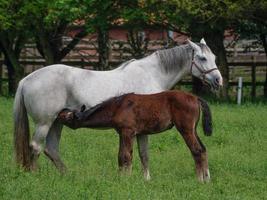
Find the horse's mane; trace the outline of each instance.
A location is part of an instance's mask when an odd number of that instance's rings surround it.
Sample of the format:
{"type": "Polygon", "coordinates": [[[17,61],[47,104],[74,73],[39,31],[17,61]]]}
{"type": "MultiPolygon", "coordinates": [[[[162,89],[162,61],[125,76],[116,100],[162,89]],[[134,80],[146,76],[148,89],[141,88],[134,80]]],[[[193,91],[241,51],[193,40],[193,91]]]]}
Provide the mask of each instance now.
{"type": "MultiPolygon", "coordinates": [[[[187,61],[191,60],[192,53],[191,55],[192,50],[191,46],[188,44],[184,44],[186,45],[182,45],[167,49],[164,49],[156,51],[155,53],[158,57],[161,63],[163,68],[166,73],[171,73],[178,70],[176,69],[183,66],[185,61],[187,61]]],[[[210,49],[205,45],[200,43],[196,43],[203,51],[207,51],[210,52],[210,49]]]]}
{"type": "Polygon", "coordinates": [[[191,47],[188,45],[180,45],[182,46],[178,46],[168,49],[159,50],[155,52],[159,59],[161,63],[163,68],[166,73],[170,73],[178,69],[177,68],[177,67],[181,67],[183,64],[183,60],[185,60],[190,59],[191,53],[190,55],[189,50],[191,50],[191,47]]]}
{"type": "Polygon", "coordinates": [[[87,112],[86,115],[89,116],[93,114],[98,111],[99,111],[103,108],[105,108],[103,107],[111,102],[114,102],[115,100],[115,103],[119,105],[119,103],[120,105],[125,96],[129,95],[130,94],[134,94],[132,93],[127,93],[125,94],[113,97],[110,98],[92,107],[88,110],[84,111],[87,112]]]}
{"type": "MultiPolygon", "coordinates": [[[[163,70],[167,73],[172,73],[173,71],[177,71],[177,68],[179,68],[183,67],[185,63],[184,62],[191,60],[192,53],[191,55],[192,50],[191,46],[188,44],[184,44],[186,45],[182,45],[167,49],[165,49],[157,50],[155,53],[162,65],[163,70]]],[[[203,50],[201,51],[211,52],[208,46],[204,44],[200,43],[195,43],[203,50]]],[[[132,59],[130,60],[122,63],[118,68],[123,69],[128,66],[131,62],[135,61],[137,59],[132,59]]],[[[140,59],[143,59],[147,57],[147,56],[143,58],[140,59]]]]}
{"type": "Polygon", "coordinates": [[[122,64],[118,66],[118,68],[123,69],[129,64],[137,59],[132,59],[127,61],[126,61],[122,63],[122,64]]]}

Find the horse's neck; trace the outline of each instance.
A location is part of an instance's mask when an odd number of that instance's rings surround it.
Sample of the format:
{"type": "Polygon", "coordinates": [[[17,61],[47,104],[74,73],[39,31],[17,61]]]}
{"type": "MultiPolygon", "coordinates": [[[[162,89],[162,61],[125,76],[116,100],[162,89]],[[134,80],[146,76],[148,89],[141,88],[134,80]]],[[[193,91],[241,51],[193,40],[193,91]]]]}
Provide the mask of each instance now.
{"type": "Polygon", "coordinates": [[[168,53],[170,56],[163,57],[158,54],[160,54],[158,51],[149,56],[143,59],[148,62],[147,63],[144,68],[148,71],[147,72],[152,74],[152,75],[158,83],[162,88],[164,90],[172,88],[174,85],[186,75],[190,72],[191,58],[191,54],[192,50],[190,48],[186,47],[177,47],[175,48],[180,48],[180,51],[185,51],[180,53],[179,55],[174,55],[174,52],[175,53],[173,49],[169,49],[163,50],[166,56],[168,53]],[[181,56],[184,55],[186,56],[181,56]],[[166,60],[169,59],[171,60],[166,60]]]}

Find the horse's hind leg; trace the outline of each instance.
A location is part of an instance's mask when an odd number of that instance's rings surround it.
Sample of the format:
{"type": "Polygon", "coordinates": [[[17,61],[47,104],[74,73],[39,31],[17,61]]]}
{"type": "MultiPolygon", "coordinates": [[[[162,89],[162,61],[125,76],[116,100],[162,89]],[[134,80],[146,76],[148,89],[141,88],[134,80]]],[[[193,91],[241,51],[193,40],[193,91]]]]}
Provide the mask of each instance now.
{"type": "Polygon", "coordinates": [[[41,123],[37,123],[39,124],[36,124],[35,132],[33,136],[32,141],[30,146],[32,151],[31,160],[31,169],[34,170],[37,168],[37,160],[42,150],[42,144],[44,140],[47,135],[51,125],[50,123],[45,124],[41,123]]]}
{"type": "Polygon", "coordinates": [[[148,153],[148,135],[137,135],[137,140],[139,155],[142,165],[142,166],[144,177],[146,180],[150,180],[151,177],[150,176],[148,165],[149,158],[148,153]]]}
{"type": "Polygon", "coordinates": [[[66,168],[64,164],[60,158],[59,153],[59,145],[61,134],[62,129],[63,125],[61,124],[56,120],[51,127],[48,134],[46,138],[46,146],[44,152],[47,157],[53,162],[57,169],[59,169],[61,173],[65,172],[66,170],[66,168]]]}
{"type": "Polygon", "coordinates": [[[196,167],[196,171],[198,179],[200,182],[209,181],[210,177],[208,166],[208,163],[206,149],[196,134],[196,133],[193,129],[191,130],[185,131],[181,131],[181,135],[182,135],[185,141],[191,152],[195,162],[196,167]]]}
{"type": "Polygon", "coordinates": [[[118,156],[118,160],[119,168],[120,172],[125,172],[130,175],[132,170],[132,161],[133,143],[133,138],[134,136],[132,131],[127,129],[125,130],[124,130],[119,133],[120,137],[119,151],[118,156]]]}

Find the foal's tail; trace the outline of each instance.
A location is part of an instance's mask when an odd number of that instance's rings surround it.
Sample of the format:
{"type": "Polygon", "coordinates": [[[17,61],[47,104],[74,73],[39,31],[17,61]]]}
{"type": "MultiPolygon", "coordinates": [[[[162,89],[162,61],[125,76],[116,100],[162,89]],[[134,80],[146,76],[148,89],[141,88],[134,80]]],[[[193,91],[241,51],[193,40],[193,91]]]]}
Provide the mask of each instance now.
{"type": "Polygon", "coordinates": [[[23,92],[22,91],[23,85],[23,81],[21,81],[18,87],[15,97],[14,105],[13,109],[14,123],[14,142],[15,154],[16,162],[20,165],[27,170],[31,169],[30,168],[30,157],[29,136],[29,123],[27,113],[24,102],[23,92]]]}
{"type": "Polygon", "coordinates": [[[202,122],[203,130],[206,136],[211,136],[212,134],[212,117],[210,109],[206,101],[198,97],[198,101],[200,102],[200,106],[202,111],[202,122]]]}

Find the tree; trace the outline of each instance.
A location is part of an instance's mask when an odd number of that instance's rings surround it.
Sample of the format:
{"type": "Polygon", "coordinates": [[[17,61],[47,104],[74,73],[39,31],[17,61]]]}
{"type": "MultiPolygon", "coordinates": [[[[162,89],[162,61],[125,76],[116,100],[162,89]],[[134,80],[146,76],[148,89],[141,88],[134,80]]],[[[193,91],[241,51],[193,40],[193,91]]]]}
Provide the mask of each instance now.
{"type": "Polygon", "coordinates": [[[87,31],[84,25],[68,43],[67,45],[63,45],[63,39],[67,32],[67,27],[71,25],[75,21],[82,20],[89,14],[85,13],[85,8],[81,5],[79,1],[71,0],[57,0],[53,1],[45,0],[37,0],[35,1],[25,0],[24,12],[28,14],[26,15],[31,18],[30,23],[31,31],[35,40],[38,50],[45,60],[47,65],[58,63],[76,46],[83,37],[87,35],[87,31]]]}
{"type": "Polygon", "coordinates": [[[19,56],[24,44],[27,39],[28,35],[28,30],[27,23],[25,23],[25,19],[27,18],[21,10],[24,4],[20,1],[5,0],[1,0],[0,3],[0,49],[4,55],[4,62],[7,67],[8,71],[8,90],[10,95],[15,94],[16,86],[23,74],[23,69],[19,62],[19,56]]]}
{"type": "Polygon", "coordinates": [[[94,0],[88,4],[86,4],[87,9],[87,13],[90,13],[90,16],[86,18],[86,24],[90,31],[91,32],[97,32],[98,51],[99,57],[98,65],[98,69],[101,70],[109,69],[109,62],[108,64],[109,56],[109,30],[113,27],[122,23],[124,23],[124,19],[122,15],[123,10],[125,7],[125,5],[131,5],[132,1],[127,0],[123,1],[117,0],[112,1],[108,0],[94,0]]]}
{"type": "MultiPolygon", "coordinates": [[[[242,11],[240,16],[238,16],[240,21],[240,25],[237,30],[240,35],[241,38],[256,38],[260,41],[263,46],[266,56],[266,60],[267,58],[267,2],[263,0],[251,1],[253,0],[248,0],[244,1],[241,1],[240,5],[242,6],[242,11]]],[[[264,95],[267,99],[267,70],[266,72],[266,76],[264,88],[264,95]]]]}
{"type": "Polygon", "coordinates": [[[23,75],[23,69],[19,62],[20,53],[26,41],[33,38],[35,39],[39,52],[44,58],[47,64],[51,64],[60,62],[75,46],[80,40],[80,39],[86,35],[86,28],[81,29],[65,47],[62,41],[62,39],[65,33],[67,26],[71,24],[75,20],[80,19],[80,17],[84,18],[88,14],[83,11],[85,11],[84,7],[80,6],[79,1],[71,0],[55,0],[57,1],[41,0],[32,1],[28,0],[23,1],[7,0],[0,0],[0,50],[4,53],[5,61],[4,61],[7,66],[9,79],[9,94],[15,93],[16,85],[23,75]]]}
{"type": "Polygon", "coordinates": [[[128,30],[127,39],[128,45],[129,43],[129,48],[124,48],[124,52],[125,51],[131,54],[133,58],[139,59],[145,56],[146,53],[148,49],[148,44],[149,40],[147,36],[145,34],[144,29],[149,27],[150,25],[150,18],[147,6],[144,1],[131,1],[128,3],[123,5],[123,8],[121,14],[121,18],[124,20],[123,27],[127,29],[128,30]]]}
{"type": "Polygon", "coordinates": [[[131,54],[133,58],[138,59],[143,58],[145,55],[148,49],[148,43],[149,41],[147,37],[145,37],[144,32],[137,29],[130,29],[128,32],[127,37],[127,41],[130,47],[131,48],[124,48],[124,51],[129,53],[131,54]]]}
{"type": "Polygon", "coordinates": [[[109,56],[109,38],[108,31],[120,18],[120,8],[123,3],[118,0],[113,1],[107,0],[59,0],[55,1],[43,0],[37,1],[28,1],[32,8],[29,9],[36,11],[31,14],[36,19],[32,22],[38,49],[41,54],[46,60],[48,64],[58,63],[76,46],[81,39],[89,33],[97,33],[97,38],[98,46],[97,50],[99,55],[99,64],[97,68],[99,70],[104,70],[109,68],[108,58],[109,56]],[[67,27],[76,21],[82,24],[81,29],[74,37],[72,41],[71,40],[67,46],[63,46],[62,39],[67,29],[67,27]]]}
{"type": "MultiPolygon", "coordinates": [[[[204,37],[208,45],[211,49],[217,56],[217,60],[218,66],[222,74],[224,81],[224,86],[221,94],[224,98],[228,98],[228,68],[225,48],[223,43],[224,39],[224,34],[225,30],[229,29],[234,28],[238,25],[238,18],[232,13],[241,12],[240,5],[243,2],[239,2],[231,0],[222,1],[212,0],[201,0],[197,1],[191,0],[171,0],[163,3],[162,5],[161,1],[152,1],[156,7],[150,10],[155,13],[153,19],[156,23],[164,25],[168,29],[176,31],[184,31],[190,34],[193,40],[199,40],[204,37]]],[[[196,85],[202,84],[198,82],[196,85]]]]}

